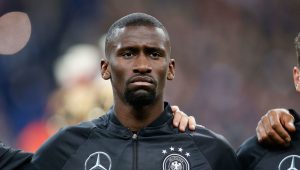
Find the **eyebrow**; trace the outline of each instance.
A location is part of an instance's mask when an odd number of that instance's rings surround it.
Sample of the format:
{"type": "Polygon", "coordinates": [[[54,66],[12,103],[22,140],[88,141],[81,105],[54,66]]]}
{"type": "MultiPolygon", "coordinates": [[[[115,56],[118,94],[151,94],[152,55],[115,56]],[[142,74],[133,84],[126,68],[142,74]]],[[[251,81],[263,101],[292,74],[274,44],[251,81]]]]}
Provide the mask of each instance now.
{"type": "Polygon", "coordinates": [[[149,47],[145,48],[146,53],[147,52],[151,52],[156,51],[162,54],[165,54],[166,52],[164,49],[156,47],[149,47]]]}
{"type": "Polygon", "coordinates": [[[137,50],[138,52],[138,48],[136,47],[130,46],[126,46],[128,47],[124,47],[117,49],[117,52],[123,52],[127,50],[136,52],[137,50]]]}
{"type": "MultiPolygon", "coordinates": [[[[147,51],[155,51],[164,52],[165,50],[163,48],[157,47],[146,46],[144,49],[147,51]]],[[[128,45],[130,46],[125,46],[118,49],[117,50],[117,51],[132,50],[134,51],[138,49],[138,47],[134,46],[132,46],[128,45]]]]}

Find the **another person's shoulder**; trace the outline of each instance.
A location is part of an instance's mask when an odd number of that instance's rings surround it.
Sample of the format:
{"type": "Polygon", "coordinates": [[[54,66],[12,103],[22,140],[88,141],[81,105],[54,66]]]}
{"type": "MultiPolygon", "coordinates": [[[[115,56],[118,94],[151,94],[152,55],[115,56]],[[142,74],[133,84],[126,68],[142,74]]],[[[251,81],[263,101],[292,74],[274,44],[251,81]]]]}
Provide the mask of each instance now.
{"type": "Polygon", "coordinates": [[[254,169],[255,167],[260,161],[268,152],[268,150],[260,144],[259,144],[256,136],[252,136],[254,137],[249,138],[241,145],[237,151],[237,153],[238,159],[241,165],[245,170],[249,169],[254,169]]]}
{"type": "Polygon", "coordinates": [[[292,136],[292,141],[289,147],[273,146],[259,143],[256,136],[254,136],[246,140],[239,148],[237,152],[238,159],[241,165],[245,170],[260,169],[277,169],[281,167],[286,167],[287,170],[290,166],[292,158],[297,162],[298,158],[300,161],[300,147],[299,143],[300,139],[300,133],[299,115],[293,110],[289,109],[290,113],[295,117],[296,132],[292,136]]]}
{"type": "Polygon", "coordinates": [[[10,147],[5,145],[1,142],[0,143],[0,169],[3,170],[21,169],[29,163],[32,157],[32,153],[27,153],[20,150],[16,150],[10,147]]]}
{"type": "Polygon", "coordinates": [[[256,136],[254,136],[243,143],[239,149],[237,153],[239,162],[245,170],[249,170],[258,169],[262,170],[277,169],[287,169],[295,165],[295,168],[299,168],[298,163],[300,159],[300,154],[299,156],[300,150],[299,139],[295,135],[289,147],[271,146],[258,143],[256,136]]]}

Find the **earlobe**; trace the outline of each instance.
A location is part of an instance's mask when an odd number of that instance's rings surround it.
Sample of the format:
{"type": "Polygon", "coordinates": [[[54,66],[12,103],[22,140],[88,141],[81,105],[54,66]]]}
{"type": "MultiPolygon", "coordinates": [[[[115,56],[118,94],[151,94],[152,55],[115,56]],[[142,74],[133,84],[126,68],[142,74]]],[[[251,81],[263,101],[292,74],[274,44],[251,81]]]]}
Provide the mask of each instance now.
{"type": "Polygon", "coordinates": [[[172,58],[169,64],[169,70],[167,74],[167,80],[173,80],[175,77],[175,60],[173,59],[172,58]]]}
{"type": "Polygon", "coordinates": [[[111,78],[110,71],[109,73],[108,66],[108,61],[106,60],[101,60],[101,74],[103,79],[107,80],[111,78]]]}
{"type": "Polygon", "coordinates": [[[300,78],[299,69],[296,65],[293,69],[293,75],[294,83],[296,91],[300,92],[300,78]]]}
{"type": "Polygon", "coordinates": [[[104,72],[102,75],[103,79],[107,80],[110,79],[110,73],[108,72],[104,72]]]}
{"type": "Polygon", "coordinates": [[[169,72],[167,76],[167,80],[173,80],[175,76],[169,72]]]}

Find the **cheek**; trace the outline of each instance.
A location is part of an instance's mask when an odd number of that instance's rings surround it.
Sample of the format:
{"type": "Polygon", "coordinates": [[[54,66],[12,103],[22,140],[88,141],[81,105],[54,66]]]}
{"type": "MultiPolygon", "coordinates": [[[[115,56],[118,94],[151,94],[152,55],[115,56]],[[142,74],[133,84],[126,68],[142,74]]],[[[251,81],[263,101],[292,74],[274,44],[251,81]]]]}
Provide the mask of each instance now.
{"type": "Polygon", "coordinates": [[[167,73],[168,69],[167,65],[160,65],[160,67],[156,67],[155,70],[157,70],[156,73],[157,79],[158,79],[160,84],[165,84],[165,82],[167,78],[167,73]]]}
{"type": "Polygon", "coordinates": [[[119,84],[121,84],[125,83],[126,79],[127,71],[128,73],[128,68],[126,64],[122,64],[118,62],[112,62],[110,67],[111,73],[111,78],[112,82],[119,84]]]}

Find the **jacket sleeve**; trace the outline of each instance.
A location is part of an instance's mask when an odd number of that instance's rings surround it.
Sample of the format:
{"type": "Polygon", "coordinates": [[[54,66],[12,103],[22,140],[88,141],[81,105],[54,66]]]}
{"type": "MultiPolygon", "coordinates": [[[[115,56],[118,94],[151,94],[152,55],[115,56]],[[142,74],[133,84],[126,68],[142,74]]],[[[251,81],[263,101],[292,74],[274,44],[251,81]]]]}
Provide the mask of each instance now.
{"type": "Polygon", "coordinates": [[[12,147],[5,146],[1,141],[0,146],[0,169],[3,170],[16,170],[23,169],[23,167],[29,163],[31,159],[33,154],[31,153],[27,153],[20,150],[16,150],[11,148],[12,147]]]}
{"type": "Polygon", "coordinates": [[[221,135],[215,133],[207,129],[203,128],[204,129],[196,130],[202,135],[196,135],[196,137],[194,132],[194,138],[203,154],[206,158],[210,165],[213,170],[228,170],[240,170],[240,166],[235,152],[234,150],[227,140],[221,135]]]}
{"type": "Polygon", "coordinates": [[[295,119],[295,123],[298,123],[300,120],[300,116],[296,111],[292,109],[289,109],[287,110],[291,113],[289,114],[292,114],[295,119]]]}

